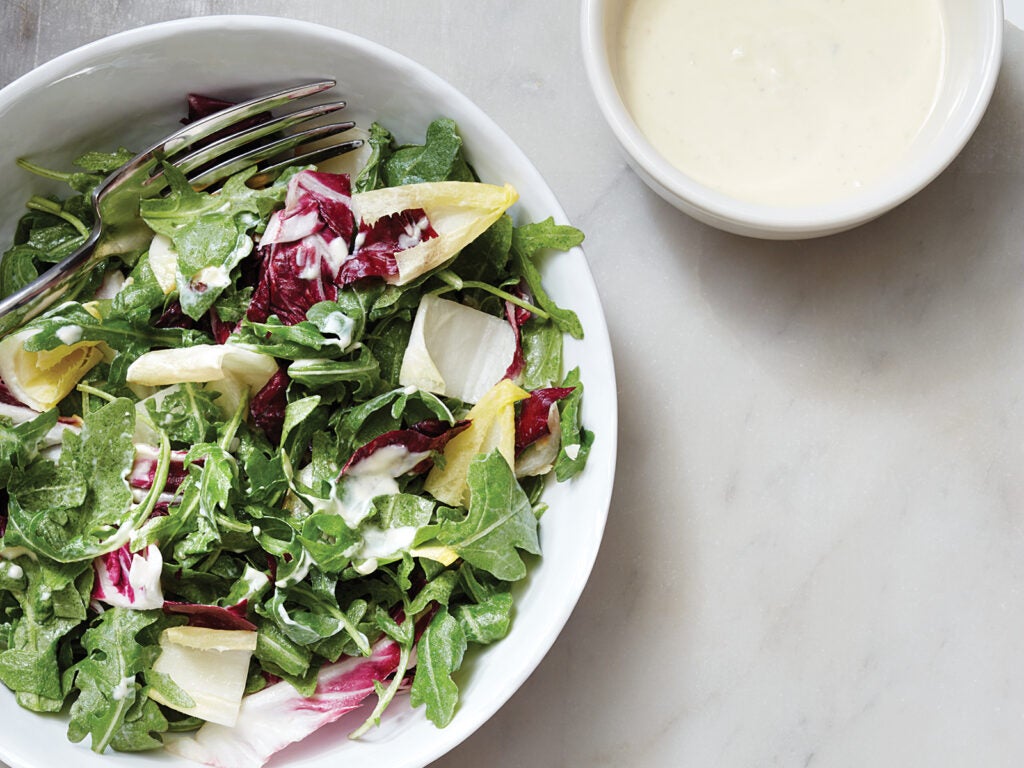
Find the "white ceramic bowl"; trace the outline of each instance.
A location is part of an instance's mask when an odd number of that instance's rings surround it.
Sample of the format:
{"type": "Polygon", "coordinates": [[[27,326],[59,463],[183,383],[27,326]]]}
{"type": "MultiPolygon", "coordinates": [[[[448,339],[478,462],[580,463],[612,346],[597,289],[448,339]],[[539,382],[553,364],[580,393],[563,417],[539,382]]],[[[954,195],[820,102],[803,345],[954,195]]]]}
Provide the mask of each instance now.
{"type": "MultiPolygon", "coordinates": [[[[513,183],[522,197],[511,213],[522,222],[547,218],[569,223],[549,188],[521,151],[485,114],[444,81],[407,59],[366,40],[325,27],[278,18],[231,16],[174,21],[119,34],[70,52],[34,70],[0,91],[0,163],[5,181],[0,188],[0,241],[8,243],[28,195],[46,190],[40,180],[15,168],[14,159],[25,155],[59,168],[83,148],[142,147],[176,129],[189,90],[234,98],[254,94],[253,87],[295,83],[309,78],[334,77],[340,84],[324,98],[342,94],[350,106],[345,111],[363,126],[378,118],[403,141],[422,141],[429,120],[445,114],[457,120],[471,161],[484,181],[513,183]]],[[[611,493],[616,450],[616,387],[606,326],[594,284],[581,249],[551,258],[542,268],[551,296],[580,315],[587,339],[566,344],[566,367],[580,365],[586,389],[583,419],[598,436],[587,469],[575,481],[551,487],[545,499],[551,504],[541,526],[543,557],[517,589],[517,607],[512,630],[504,640],[468,657],[459,679],[462,691],[461,706],[449,727],[439,730],[402,700],[386,713],[382,726],[360,741],[349,741],[346,734],[366,716],[366,710],[338,722],[274,757],[270,766],[420,768],[445,753],[478,728],[515,692],[544,656],[566,622],[589,576],[602,536],[611,493]]],[[[0,758],[15,768],[49,768],[53,766],[196,765],[165,754],[92,754],[85,745],[68,743],[64,718],[39,716],[18,707],[10,693],[0,685],[0,758]]]]}
{"type": "Polygon", "coordinates": [[[1000,66],[1003,25],[1003,0],[942,0],[947,22],[948,47],[944,80],[934,109],[902,163],[854,196],[823,204],[788,207],[764,205],[741,201],[703,185],[667,162],[643,136],[625,106],[617,88],[613,54],[619,16],[627,0],[582,0],[582,46],[587,73],[598,104],[630,162],[642,179],[666,201],[699,220],[732,233],[772,239],[797,239],[833,234],[866,222],[901,204],[932,181],[959,153],[976,128],[990,100],[1000,66]]]}

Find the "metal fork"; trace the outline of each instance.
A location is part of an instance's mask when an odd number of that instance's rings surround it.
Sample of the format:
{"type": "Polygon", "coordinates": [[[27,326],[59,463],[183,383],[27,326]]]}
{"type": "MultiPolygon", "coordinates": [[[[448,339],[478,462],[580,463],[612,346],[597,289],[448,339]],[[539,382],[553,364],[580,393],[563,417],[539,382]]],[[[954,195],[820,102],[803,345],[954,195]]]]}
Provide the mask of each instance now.
{"type": "Polygon", "coordinates": [[[361,139],[335,143],[294,156],[284,156],[298,147],[352,129],[354,122],[331,123],[281,135],[301,125],[343,108],[346,102],[338,101],[308,107],[247,127],[239,127],[251,118],[333,88],[335,80],[321,80],[278,91],[234,105],[189,124],[138,155],[103,180],[92,193],[91,203],[96,219],[89,236],[77,250],[24,287],[0,300],[0,338],[10,333],[65,295],[73,295],[93,266],[114,254],[127,252],[143,245],[151,234],[139,218],[139,200],[156,195],[168,186],[160,165],[165,161],[180,170],[195,189],[209,189],[238,171],[257,165],[257,173],[249,183],[267,184],[291,165],[314,164],[362,146],[361,139]],[[199,143],[221,133],[219,137],[205,145],[199,143]]]}

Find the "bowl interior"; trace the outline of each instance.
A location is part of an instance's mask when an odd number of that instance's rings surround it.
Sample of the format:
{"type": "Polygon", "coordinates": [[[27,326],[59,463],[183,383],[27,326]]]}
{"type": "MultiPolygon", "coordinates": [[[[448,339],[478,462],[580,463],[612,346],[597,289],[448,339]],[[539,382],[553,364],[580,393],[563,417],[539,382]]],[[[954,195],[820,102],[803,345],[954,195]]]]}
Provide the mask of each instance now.
{"type": "MultiPolygon", "coordinates": [[[[334,29],[277,18],[232,16],[191,19],[156,25],[113,36],[52,60],[0,91],[0,167],[8,169],[0,193],[0,240],[8,243],[29,195],[49,189],[43,181],[15,168],[14,159],[25,156],[51,167],[65,167],[80,150],[125,147],[139,150],[177,128],[188,91],[236,99],[312,78],[335,77],[340,85],[322,98],[344,97],[350,106],[345,111],[363,127],[376,120],[389,127],[401,141],[422,141],[428,122],[443,115],[457,120],[469,158],[484,181],[513,183],[522,197],[511,213],[522,223],[549,217],[567,224],[566,217],[541,176],[509,138],[471,102],[435,75],[389,50],[334,29]]],[[[387,713],[382,726],[357,743],[345,737],[367,712],[334,724],[277,756],[271,765],[331,766],[412,768],[426,765],[460,742],[493,714],[537,666],[568,618],[584,586],[597,553],[610,499],[616,447],[616,400],[614,374],[605,321],[582,250],[552,257],[542,267],[549,291],[559,303],[578,311],[587,339],[565,346],[566,368],[580,366],[586,388],[583,419],[598,436],[586,471],[573,482],[551,486],[545,499],[551,504],[540,529],[544,554],[518,588],[517,613],[508,638],[469,657],[460,679],[461,705],[452,724],[439,730],[402,702],[387,713]]],[[[17,707],[12,695],[0,687],[0,718],[5,723],[0,758],[14,766],[107,765],[147,763],[193,765],[167,755],[95,755],[84,745],[67,743],[63,718],[39,716],[17,707]]]]}
{"type": "Polygon", "coordinates": [[[701,184],[667,162],[646,139],[630,115],[619,92],[617,51],[621,16],[630,0],[584,0],[582,21],[584,58],[591,84],[600,107],[636,172],[664,199],[703,222],[736,233],[769,238],[802,238],[834,233],[868,221],[906,200],[934,179],[959,153],[982,117],[995,85],[1001,54],[1003,18],[1002,0],[941,0],[946,26],[947,50],[942,83],[932,113],[902,162],[857,194],[823,204],[787,207],[756,204],[737,200],[701,184]]]}

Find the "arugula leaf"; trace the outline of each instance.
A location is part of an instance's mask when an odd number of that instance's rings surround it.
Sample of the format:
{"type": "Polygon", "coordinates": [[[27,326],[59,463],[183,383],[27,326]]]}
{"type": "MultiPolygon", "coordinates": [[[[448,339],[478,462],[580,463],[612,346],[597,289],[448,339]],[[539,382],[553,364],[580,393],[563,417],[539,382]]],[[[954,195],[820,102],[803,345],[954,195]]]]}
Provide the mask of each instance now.
{"type": "Polygon", "coordinates": [[[111,316],[122,317],[133,314],[145,313],[147,319],[150,312],[157,307],[162,309],[166,301],[166,297],[151,268],[147,252],[139,258],[122,287],[111,302],[111,316]]]}
{"type": "Polygon", "coordinates": [[[578,366],[568,373],[562,384],[563,387],[572,387],[573,391],[559,403],[562,436],[560,449],[554,468],[557,480],[562,482],[582,472],[586,464],[594,439],[594,433],[581,427],[581,402],[584,390],[578,366]]]}
{"type": "Polygon", "coordinates": [[[508,214],[504,214],[477,238],[464,248],[447,269],[459,275],[463,280],[499,284],[507,280],[514,226],[511,218],[508,214]]]}
{"type": "Polygon", "coordinates": [[[86,171],[105,176],[117,170],[132,159],[136,153],[124,147],[120,147],[116,150],[111,152],[91,151],[86,152],[75,159],[73,164],[86,171]]]}
{"type": "Polygon", "coordinates": [[[348,526],[344,519],[339,515],[328,512],[315,512],[304,520],[299,541],[310,554],[316,564],[325,574],[339,574],[351,561],[351,550],[361,542],[359,534],[348,526]]]}
{"type": "Polygon", "coordinates": [[[521,385],[527,391],[550,386],[561,377],[563,343],[562,332],[553,322],[540,320],[533,318],[521,327],[521,340],[524,362],[521,385]]]}
{"type": "Polygon", "coordinates": [[[321,405],[321,395],[312,395],[291,402],[286,407],[280,443],[282,452],[298,461],[305,455],[314,435],[326,426],[327,418],[327,409],[321,405]]]}
{"type": "Polygon", "coordinates": [[[361,347],[355,360],[346,361],[315,359],[301,359],[293,362],[286,368],[289,378],[302,384],[314,391],[328,387],[335,388],[340,384],[350,384],[354,385],[353,394],[360,398],[364,398],[381,389],[382,383],[379,374],[379,365],[368,347],[361,347]]]}
{"type": "Polygon", "coordinates": [[[93,581],[93,571],[89,562],[63,566],[44,559],[22,556],[14,563],[0,562],[0,594],[6,592],[15,598],[21,613],[0,656],[0,681],[15,692],[19,705],[35,711],[58,711],[62,708],[68,689],[62,674],[66,664],[61,662],[59,643],[86,619],[86,612],[93,581]]]}
{"type": "Polygon", "coordinates": [[[40,270],[36,264],[39,254],[34,249],[22,246],[16,245],[6,251],[0,259],[0,295],[7,296],[29,284],[39,276],[40,270]]]}
{"type": "Polygon", "coordinates": [[[529,500],[500,452],[496,449],[489,455],[477,457],[471,461],[467,474],[470,496],[469,510],[463,520],[444,520],[439,526],[437,538],[457,551],[465,561],[506,581],[515,581],[526,576],[526,567],[516,550],[521,549],[534,554],[540,553],[536,518],[529,500]]]}
{"type": "Polygon", "coordinates": [[[458,701],[458,688],[451,676],[461,665],[467,642],[460,623],[442,608],[433,617],[417,644],[417,667],[410,693],[410,703],[415,707],[424,703],[428,719],[439,727],[443,727],[452,721],[458,701]]]}
{"type": "Polygon", "coordinates": [[[343,633],[353,640],[363,655],[370,655],[370,644],[366,634],[359,629],[357,624],[366,606],[361,602],[348,610],[355,610],[352,616],[340,606],[335,590],[336,580],[314,568],[309,568],[310,579],[275,589],[274,593],[257,611],[274,621],[287,637],[296,643],[307,645],[343,633]]]}
{"type": "Polygon", "coordinates": [[[261,618],[258,625],[257,645],[254,656],[266,670],[281,676],[302,677],[309,671],[313,653],[304,646],[290,639],[272,619],[261,618]]]}
{"type": "Polygon", "coordinates": [[[404,355],[411,334],[412,322],[409,318],[392,317],[378,322],[373,332],[364,337],[363,342],[371,351],[378,362],[380,378],[386,387],[394,388],[399,386],[400,373],[404,355]]]}
{"type": "Polygon", "coordinates": [[[0,260],[0,293],[5,296],[25,286],[34,279],[49,265],[60,261],[80,246],[86,240],[81,231],[91,225],[91,213],[84,213],[70,200],[61,203],[49,198],[33,198],[30,204],[33,208],[19,220],[13,243],[0,260]]]}
{"type": "Polygon", "coordinates": [[[60,563],[89,559],[125,544],[133,524],[128,514],[133,500],[132,493],[126,478],[133,462],[135,453],[132,437],[134,430],[135,412],[133,403],[125,398],[119,398],[85,415],[81,434],[65,431],[63,449],[58,464],[41,458],[24,469],[16,469],[11,477],[8,528],[5,538],[7,545],[23,545],[60,563]]]}
{"type": "Polygon", "coordinates": [[[353,192],[359,192],[371,191],[385,186],[382,164],[391,156],[393,138],[390,132],[378,123],[374,122],[370,127],[366,141],[371,149],[365,165],[358,175],[353,184],[353,192]]]}
{"type": "Polygon", "coordinates": [[[263,437],[249,430],[243,430],[240,436],[238,454],[244,470],[242,476],[247,484],[242,487],[244,496],[249,500],[261,502],[274,507],[288,490],[288,481],[283,454],[279,451],[272,449],[263,437]]]}
{"type": "Polygon", "coordinates": [[[377,292],[347,290],[340,293],[335,301],[323,301],[313,305],[306,313],[306,320],[287,326],[274,315],[264,322],[242,321],[235,343],[265,354],[284,359],[301,360],[312,358],[336,358],[349,351],[362,336],[365,326],[367,314],[377,292]]]}
{"type": "Polygon", "coordinates": [[[428,125],[424,145],[406,145],[398,148],[383,162],[385,185],[389,187],[417,183],[448,181],[475,181],[476,177],[465,160],[462,149],[463,143],[454,121],[447,118],[440,118],[428,125]]]}
{"type": "Polygon", "coordinates": [[[55,408],[27,421],[11,426],[0,423],[0,488],[6,487],[15,467],[23,468],[36,456],[39,443],[57,423],[58,414],[55,408]]]}
{"type": "Polygon", "coordinates": [[[450,598],[458,586],[459,578],[458,571],[452,570],[443,570],[422,587],[408,606],[408,613],[416,615],[427,609],[433,601],[442,606],[448,606],[450,598]]]}
{"type": "Polygon", "coordinates": [[[163,744],[154,734],[167,729],[167,723],[155,702],[148,699],[137,675],[150,669],[160,653],[156,632],[145,632],[163,618],[161,610],[141,611],[118,607],[113,607],[104,612],[81,638],[87,656],[75,665],[74,685],[80,693],[71,708],[67,737],[75,743],[91,735],[91,749],[100,754],[109,746],[124,751],[156,748],[163,744]]]}
{"type": "Polygon", "coordinates": [[[185,382],[167,392],[159,399],[147,399],[143,401],[147,412],[158,429],[166,433],[170,440],[191,445],[207,441],[215,434],[216,426],[222,419],[221,410],[215,401],[217,394],[190,382],[185,382]]]}
{"type": "Polygon", "coordinates": [[[469,643],[488,644],[506,637],[510,627],[513,598],[509,592],[500,592],[489,596],[479,603],[471,604],[460,604],[453,612],[469,643]]]}
{"type": "Polygon", "coordinates": [[[21,168],[45,177],[67,183],[71,188],[83,195],[88,195],[108,175],[118,169],[134,157],[135,153],[122,147],[112,152],[89,151],[76,158],[72,163],[83,170],[78,172],[62,172],[41,167],[24,159],[20,159],[16,162],[21,168]]]}
{"type": "Polygon", "coordinates": [[[238,470],[234,457],[218,443],[201,443],[194,446],[185,457],[190,476],[180,485],[181,502],[167,517],[156,519],[152,535],[164,545],[177,541],[173,556],[181,563],[191,563],[209,552],[211,545],[221,540],[221,522],[228,522],[217,512],[228,509],[232,491],[238,483],[238,470]],[[161,526],[163,520],[173,521],[161,526]],[[187,535],[178,539],[182,531],[187,535]]]}
{"type": "Polygon", "coordinates": [[[404,423],[411,424],[433,418],[453,423],[455,419],[448,407],[437,396],[425,391],[417,390],[411,393],[402,387],[384,393],[344,411],[336,420],[335,429],[341,443],[340,448],[343,455],[348,456],[358,447],[386,432],[400,428],[404,423]]]}
{"type": "Polygon", "coordinates": [[[548,313],[555,324],[559,329],[577,339],[583,338],[583,329],[576,314],[570,310],[559,307],[549,296],[543,286],[540,273],[534,261],[541,252],[548,249],[567,251],[583,242],[583,233],[571,226],[555,224],[552,217],[541,222],[523,225],[514,229],[512,241],[512,256],[517,269],[526,281],[537,305],[548,313]]]}

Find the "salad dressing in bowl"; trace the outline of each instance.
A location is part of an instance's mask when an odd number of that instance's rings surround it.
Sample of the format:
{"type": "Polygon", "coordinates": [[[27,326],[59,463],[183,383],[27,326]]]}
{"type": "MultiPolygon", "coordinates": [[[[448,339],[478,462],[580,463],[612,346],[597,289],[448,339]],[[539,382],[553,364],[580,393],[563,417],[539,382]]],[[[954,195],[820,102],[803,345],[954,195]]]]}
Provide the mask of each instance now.
{"type": "Polygon", "coordinates": [[[667,161],[696,181],[739,200],[762,205],[795,206],[828,202],[849,196],[884,175],[907,154],[935,106],[942,82],[947,48],[942,0],[731,0],[633,0],[623,6],[617,39],[611,46],[621,97],[643,135],[667,161]]]}

